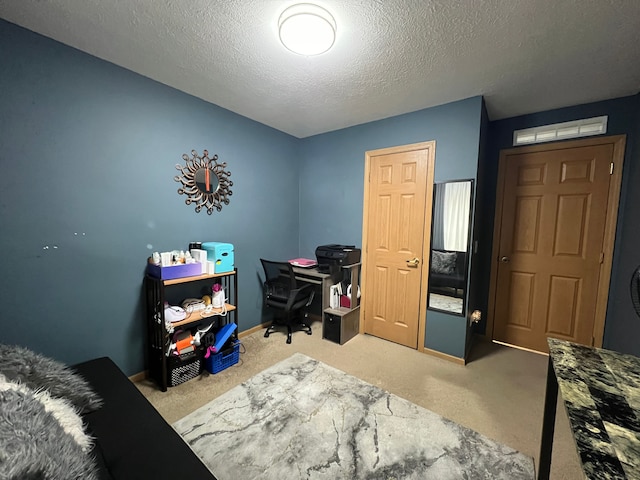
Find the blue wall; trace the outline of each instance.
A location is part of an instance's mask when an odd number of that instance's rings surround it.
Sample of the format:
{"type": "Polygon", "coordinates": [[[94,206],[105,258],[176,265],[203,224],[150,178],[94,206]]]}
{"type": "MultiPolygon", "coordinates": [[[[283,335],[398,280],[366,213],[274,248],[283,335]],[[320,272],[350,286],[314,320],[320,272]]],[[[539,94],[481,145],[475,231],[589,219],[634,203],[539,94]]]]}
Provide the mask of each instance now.
{"type": "MultiPolygon", "coordinates": [[[[626,353],[640,355],[640,344],[637,340],[640,336],[640,320],[634,312],[629,293],[629,284],[632,273],[640,263],[640,251],[638,244],[640,237],[640,223],[638,219],[638,207],[640,203],[640,147],[640,95],[582,105],[497,121],[490,124],[490,153],[485,166],[486,174],[484,184],[490,194],[485,197],[483,206],[486,223],[484,230],[486,237],[482,243],[485,248],[481,256],[485,261],[485,276],[489,276],[497,171],[500,149],[512,148],[512,136],[514,130],[604,115],[608,115],[608,135],[627,134],[623,176],[608,306],[605,326],[604,347],[626,353]]],[[[488,282],[486,282],[484,298],[488,295],[488,282]]],[[[479,330],[484,331],[483,324],[479,330]]]]}
{"type": "MultiPolygon", "coordinates": [[[[481,96],[300,140],[1,20],[0,21],[0,223],[0,251],[4,252],[0,301],[4,308],[0,342],[21,344],[70,363],[109,354],[128,375],[145,368],[142,282],[146,258],[152,252],[186,247],[191,240],[233,242],[239,271],[239,309],[240,331],[260,324],[262,301],[259,258],[313,257],[316,245],[335,242],[361,244],[365,151],[436,139],[436,181],[477,178],[476,234],[480,249],[472,264],[472,278],[488,278],[499,149],[510,147],[512,129],[609,114],[609,134],[627,133],[627,150],[604,346],[637,354],[640,322],[632,310],[627,287],[632,270],[639,264],[637,207],[640,203],[640,156],[639,96],[591,104],[489,123],[488,149],[482,147],[488,126],[481,96]],[[196,212],[177,193],[175,166],[190,149],[211,151],[227,162],[234,185],[230,204],[211,216],[196,212]]],[[[428,312],[425,346],[460,358],[465,355],[466,318],[428,312]]],[[[470,289],[469,307],[486,310],[486,280],[470,289]]]]}
{"type": "MultiPolygon", "coordinates": [[[[301,140],[300,193],[300,253],[306,257],[313,257],[317,245],[334,243],[362,245],[362,221],[364,186],[364,164],[366,151],[433,140],[436,142],[435,182],[460,179],[475,179],[478,161],[482,100],[481,96],[468,99],[312,137],[301,140]]],[[[424,346],[458,357],[465,357],[466,318],[428,311],[424,346]]]]}
{"type": "Polygon", "coordinates": [[[188,248],[189,241],[220,241],[233,243],[239,275],[240,330],[260,324],[262,292],[258,277],[259,257],[285,258],[298,253],[298,139],[11,24],[0,20],[0,192],[0,250],[3,254],[0,302],[3,308],[0,342],[21,344],[70,363],[109,354],[127,374],[144,370],[143,348],[146,328],[143,318],[142,285],[146,259],[154,251],[188,248]],[[211,216],[186,205],[177,190],[175,165],[192,149],[218,154],[221,161],[226,161],[234,184],[230,204],[211,216]]]}

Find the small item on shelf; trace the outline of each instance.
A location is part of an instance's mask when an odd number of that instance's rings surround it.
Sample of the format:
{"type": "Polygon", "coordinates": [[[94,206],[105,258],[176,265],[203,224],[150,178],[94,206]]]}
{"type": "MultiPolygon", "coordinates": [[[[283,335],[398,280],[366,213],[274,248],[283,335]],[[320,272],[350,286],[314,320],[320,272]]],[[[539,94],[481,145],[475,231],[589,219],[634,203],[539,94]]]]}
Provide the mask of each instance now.
{"type": "Polygon", "coordinates": [[[175,250],[173,253],[173,264],[175,265],[180,264],[184,264],[185,262],[185,255],[184,251],[180,250],[180,251],[175,250]]]}
{"type": "Polygon", "coordinates": [[[186,298],[181,304],[182,307],[186,312],[191,313],[197,311],[204,310],[207,306],[202,299],[194,298],[186,298]]]}
{"type": "Polygon", "coordinates": [[[195,351],[194,343],[194,339],[190,332],[181,332],[176,335],[176,348],[177,354],[182,355],[195,351]]]}
{"type": "Polygon", "coordinates": [[[203,340],[205,336],[212,328],[214,324],[214,322],[212,322],[209,326],[203,329],[198,328],[196,333],[193,338],[194,340],[194,345],[199,346],[203,345],[203,340]]]}
{"type": "Polygon", "coordinates": [[[209,346],[205,354],[205,358],[208,358],[212,354],[217,353],[224,345],[231,336],[237,327],[236,323],[231,323],[223,326],[218,333],[216,337],[216,341],[214,345],[209,346]]]}
{"type": "Polygon", "coordinates": [[[209,330],[209,331],[202,335],[200,339],[200,342],[202,347],[204,351],[208,351],[209,347],[215,344],[215,337],[216,339],[215,333],[213,330],[209,330]]]}
{"type": "MultiPolygon", "coordinates": [[[[352,308],[351,302],[352,288],[351,284],[349,284],[346,290],[347,291],[346,295],[341,295],[340,298],[340,306],[343,307],[348,308],[352,308]]],[[[357,296],[354,303],[357,305],[359,304],[360,292],[360,287],[358,286],[357,296]]]]}
{"type": "Polygon", "coordinates": [[[215,283],[212,288],[212,297],[211,304],[213,308],[225,308],[225,296],[223,286],[219,283],[215,283]]]}
{"type": "Polygon", "coordinates": [[[340,305],[340,286],[341,285],[337,284],[335,285],[331,285],[330,288],[330,295],[329,304],[330,308],[337,309],[340,305]]]}
{"type": "Polygon", "coordinates": [[[164,252],[160,253],[161,258],[161,262],[160,265],[164,267],[167,267],[172,265],[172,257],[171,252],[164,252]]]}
{"type": "Polygon", "coordinates": [[[172,306],[165,302],[164,310],[164,314],[165,320],[171,323],[177,322],[186,319],[186,311],[182,308],[178,306],[172,306]]]}
{"type": "Polygon", "coordinates": [[[190,253],[195,262],[200,263],[201,267],[201,273],[204,274],[208,273],[207,268],[207,251],[200,249],[190,249],[190,253]]]}

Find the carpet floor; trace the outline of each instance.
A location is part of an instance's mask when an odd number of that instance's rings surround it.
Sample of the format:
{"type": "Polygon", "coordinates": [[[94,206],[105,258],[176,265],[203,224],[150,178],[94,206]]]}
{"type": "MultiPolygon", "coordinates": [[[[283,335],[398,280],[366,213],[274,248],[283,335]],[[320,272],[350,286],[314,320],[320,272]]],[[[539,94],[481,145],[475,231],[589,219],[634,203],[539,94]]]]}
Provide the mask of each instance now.
{"type": "Polygon", "coordinates": [[[174,427],[185,439],[219,480],[242,478],[263,479],[413,479],[534,479],[533,459],[386,391],[300,353],[295,354],[261,372],[175,423],[174,427]]]}

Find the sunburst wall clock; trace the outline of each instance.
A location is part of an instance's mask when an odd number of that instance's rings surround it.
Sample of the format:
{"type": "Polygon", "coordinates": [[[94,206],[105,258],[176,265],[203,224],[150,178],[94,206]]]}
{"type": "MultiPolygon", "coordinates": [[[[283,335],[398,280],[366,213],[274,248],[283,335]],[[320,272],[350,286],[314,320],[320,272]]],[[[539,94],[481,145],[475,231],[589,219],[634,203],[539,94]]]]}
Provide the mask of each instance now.
{"type": "Polygon", "coordinates": [[[179,195],[186,194],[185,204],[195,203],[195,212],[200,212],[204,207],[210,216],[214,210],[221,211],[223,205],[229,205],[229,198],[232,194],[231,186],[233,186],[233,182],[229,180],[231,173],[226,168],[227,162],[218,163],[218,156],[214,155],[210,159],[208,151],[204,149],[202,157],[193,149],[190,157],[186,154],[181,155],[186,165],[177,164],[176,169],[180,171],[182,175],[175,175],[174,180],[183,184],[178,190],[179,195]]]}

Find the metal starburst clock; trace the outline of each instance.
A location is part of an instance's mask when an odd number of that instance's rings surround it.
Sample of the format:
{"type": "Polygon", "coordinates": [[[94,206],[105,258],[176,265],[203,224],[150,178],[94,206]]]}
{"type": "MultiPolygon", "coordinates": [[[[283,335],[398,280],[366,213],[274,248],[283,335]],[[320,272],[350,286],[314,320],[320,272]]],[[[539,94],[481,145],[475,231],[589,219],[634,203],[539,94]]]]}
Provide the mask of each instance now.
{"type": "Polygon", "coordinates": [[[204,149],[202,157],[193,149],[190,157],[186,154],[182,155],[185,165],[176,164],[176,169],[180,171],[182,175],[176,175],[173,179],[183,185],[177,190],[180,195],[185,194],[188,198],[184,201],[188,205],[195,203],[195,211],[200,212],[204,207],[210,216],[214,210],[221,211],[223,205],[229,205],[229,198],[232,194],[231,186],[233,186],[233,182],[229,180],[231,173],[226,169],[227,163],[223,162],[219,163],[217,154],[210,158],[208,151],[204,149]]]}

